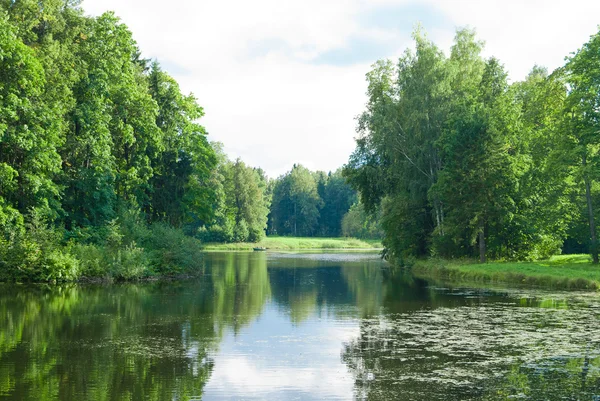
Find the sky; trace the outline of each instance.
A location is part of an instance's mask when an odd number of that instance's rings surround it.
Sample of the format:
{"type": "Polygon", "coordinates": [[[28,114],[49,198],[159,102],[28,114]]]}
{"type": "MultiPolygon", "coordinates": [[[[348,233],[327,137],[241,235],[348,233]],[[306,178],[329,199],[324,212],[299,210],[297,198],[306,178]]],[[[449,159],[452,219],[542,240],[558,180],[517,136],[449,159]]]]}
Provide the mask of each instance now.
{"type": "Polygon", "coordinates": [[[240,157],[249,165],[263,168],[270,177],[277,177],[299,163],[313,170],[333,171],[345,164],[354,148],[356,116],[363,111],[367,99],[365,75],[376,60],[386,58],[397,59],[405,49],[412,46],[411,33],[417,23],[421,24],[433,41],[445,51],[449,51],[456,29],[467,26],[476,29],[479,39],[486,41],[485,56],[496,56],[505,66],[512,81],[522,80],[536,63],[552,70],[562,65],[565,57],[582,46],[598,29],[600,22],[600,1],[594,0],[342,0],[83,0],[85,13],[95,16],[113,10],[130,28],[145,58],[157,59],[165,70],[177,80],[185,93],[193,93],[206,113],[201,122],[209,132],[209,140],[222,142],[230,159],[240,157]]]}

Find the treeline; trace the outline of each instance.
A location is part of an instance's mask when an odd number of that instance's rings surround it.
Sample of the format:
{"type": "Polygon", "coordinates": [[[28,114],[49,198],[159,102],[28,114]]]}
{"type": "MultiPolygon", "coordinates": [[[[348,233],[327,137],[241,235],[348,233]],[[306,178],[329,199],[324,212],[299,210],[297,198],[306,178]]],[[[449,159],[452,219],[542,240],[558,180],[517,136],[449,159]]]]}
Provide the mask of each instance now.
{"type": "Polygon", "coordinates": [[[238,158],[235,162],[229,161],[218,142],[213,144],[218,161],[217,167],[214,171],[208,184],[214,197],[213,208],[213,218],[211,222],[200,227],[196,234],[203,240],[207,242],[257,242],[264,238],[271,199],[267,177],[262,169],[247,166],[238,158]]]}
{"type": "Polygon", "coordinates": [[[269,201],[263,172],[246,167],[241,161],[230,162],[208,142],[206,130],[197,122],[204,114],[193,95],[183,94],[178,84],[155,62],[144,59],[128,28],[111,12],[95,18],[85,16],[77,1],[51,0],[0,0],[0,280],[36,281],[71,280],[83,276],[96,276],[123,279],[197,271],[200,264],[200,239],[208,232],[217,240],[259,240],[266,228],[269,201]]]}
{"type": "Polygon", "coordinates": [[[366,213],[358,200],[356,191],[352,189],[343,176],[341,170],[327,173],[320,171],[312,172],[301,165],[294,165],[291,171],[270,182],[272,190],[272,204],[269,216],[268,232],[272,235],[287,235],[313,237],[337,237],[342,236],[373,239],[380,238],[382,234],[378,224],[377,213],[366,213]]]}
{"type": "Polygon", "coordinates": [[[445,54],[419,30],[414,33],[415,51],[407,50],[397,62],[386,60],[378,61],[367,75],[369,100],[366,109],[359,117],[357,146],[343,172],[360,194],[360,198],[369,210],[381,207],[387,255],[401,262],[417,256],[466,257],[520,259],[542,258],[565,250],[591,252],[594,262],[598,262],[598,244],[595,225],[598,215],[600,160],[600,34],[596,34],[579,50],[567,58],[564,66],[549,74],[545,68],[535,66],[524,81],[509,83],[502,63],[496,58],[485,59],[481,55],[483,44],[470,29],[460,29],[457,33],[449,55],[445,54]]]}

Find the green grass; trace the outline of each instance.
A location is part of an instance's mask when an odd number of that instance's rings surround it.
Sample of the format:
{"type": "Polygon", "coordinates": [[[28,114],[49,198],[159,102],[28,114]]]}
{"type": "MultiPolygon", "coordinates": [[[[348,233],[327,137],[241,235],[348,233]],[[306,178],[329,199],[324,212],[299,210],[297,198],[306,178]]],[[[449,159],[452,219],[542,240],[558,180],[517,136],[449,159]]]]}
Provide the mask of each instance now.
{"type": "Polygon", "coordinates": [[[548,260],[533,262],[492,262],[484,264],[480,264],[472,260],[448,260],[436,259],[420,260],[415,263],[411,270],[418,276],[436,278],[454,281],[465,281],[491,283],[512,283],[566,289],[600,289],[600,266],[592,266],[590,255],[561,255],[552,257],[548,260]]]}
{"type": "Polygon", "coordinates": [[[264,247],[271,250],[309,250],[332,249],[376,249],[382,247],[381,242],[377,240],[362,240],[350,238],[317,238],[295,237],[268,237],[257,243],[240,243],[218,244],[210,243],[205,246],[204,250],[251,250],[256,247],[264,247]]]}

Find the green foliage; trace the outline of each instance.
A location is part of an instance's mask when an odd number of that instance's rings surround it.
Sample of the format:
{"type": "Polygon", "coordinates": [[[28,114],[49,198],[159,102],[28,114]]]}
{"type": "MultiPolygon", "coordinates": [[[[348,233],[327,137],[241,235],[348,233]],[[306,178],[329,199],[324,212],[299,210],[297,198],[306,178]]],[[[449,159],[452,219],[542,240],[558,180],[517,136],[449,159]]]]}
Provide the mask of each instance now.
{"type": "MultiPolygon", "coordinates": [[[[129,29],[112,13],[86,18],[77,1],[47,0],[21,0],[16,2],[0,0],[0,253],[0,280],[28,281],[72,280],[82,276],[128,280],[158,274],[177,274],[196,270],[199,242],[172,228],[155,223],[160,222],[191,231],[214,220],[213,202],[216,196],[210,183],[216,163],[215,153],[208,143],[205,130],[197,121],[204,113],[192,95],[183,96],[177,83],[155,63],[149,68],[147,61],[140,59],[140,51],[129,29]]],[[[250,214],[244,217],[250,224],[247,236],[260,237],[258,226],[266,224],[266,210],[260,222],[250,214]]]]}
{"type": "Polygon", "coordinates": [[[60,118],[44,99],[44,89],[46,84],[43,67],[32,49],[26,46],[17,34],[17,29],[11,25],[4,11],[0,8],[0,191],[0,205],[4,208],[11,208],[25,215],[31,208],[39,209],[45,216],[55,217],[59,187],[53,179],[60,169],[60,159],[57,149],[61,144],[63,139],[54,121],[60,118]]]}
{"type": "Polygon", "coordinates": [[[198,226],[208,223],[213,219],[212,201],[215,197],[214,188],[209,182],[217,161],[215,152],[208,142],[204,128],[195,121],[204,115],[203,109],[197,104],[193,95],[183,96],[176,81],[160,69],[159,63],[153,62],[148,79],[150,93],[158,106],[158,114],[155,122],[161,132],[163,150],[151,156],[153,172],[151,183],[151,198],[146,210],[153,215],[155,220],[164,221],[176,226],[191,224],[198,226]]]}
{"type": "Polygon", "coordinates": [[[391,61],[378,61],[367,75],[369,100],[366,111],[358,117],[356,149],[343,171],[350,184],[359,191],[360,198],[368,212],[381,208],[386,255],[401,261],[409,256],[473,257],[478,253],[480,258],[535,259],[559,253],[564,240],[575,234],[579,243],[588,242],[592,251],[598,244],[595,232],[598,147],[597,141],[600,83],[598,74],[600,38],[597,34],[559,70],[550,75],[541,67],[535,67],[525,81],[509,85],[506,73],[498,59],[482,59],[483,44],[476,40],[473,30],[457,30],[454,44],[448,58],[419,29],[414,33],[415,51],[407,50],[395,66],[391,61]]]}
{"type": "Polygon", "coordinates": [[[78,277],[79,271],[79,262],[71,252],[71,245],[63,242],[63,235],[60,230],[49,227],[41,215],[33,211],[27,218],[25,229],[8,238],[0,238],[0,280],[5,281],[9,280],[18,282],[29,281],[69,281],[78,277]]]}
{"type": "Polygon", "coordinates": [[[300,165],[294,165],[291,171],[278,179],[275,184],[273,191],[273,204],[271,212],[272,225],[274,233],[281,235],[291,235],[312,236],[316,234],[318,220],[319,220],[319,209],[324,204],[317,191],[317,182],[314,175],[306,168],[300,165]]]}
{"type": "MultiPolygon", "coordinates": [[[[320,175],[318,181],[318,193],[323,202],[319,211],[318,232],[320,236],[325,236],[336,237],[342,235],[342,222],[343,218],[357,200],[357,194],[346,181],[342,174],[341,168],[335,172],[327,174],[320,175]]],[[[358,235],[349,235],[353,237],[358,235]]]]}
{"type": "Polygon", "coordinates": [[[133,211],[126,211],[100,231],[94,234],[95,240],[91,243],[85,244],[85,233],[79,239],[79,244],[74,247],[74,252],[81,265],[81,275],[88,278],[101,278],[113,280],[132,280],[156,275],[163,276],[187,274],[197,274],[201,271],[202,247],[199,241],[186,235],[180,230],[163,223],[157,223],[147,226],[139,212],[133,211]]]}
{"type": "Polygon", "coordinates": [[[267,226],[267,218],[271,202],[271,198],[267,188],[267,180],[262,170],[247,166],[239,158],[234,162],[229,161],[223,151],[220,143],[214,143],[213,147],[217,156],[218,164],[210,180],[211,191],[215,196],[212,207],[214,212],[213,220],[198,230],[198,237],[207,242],[258,242],[264,237],[267,226]]]}
{"type": "Polygon", "coordinates": [[[342,222],[342,234],[346,237],[353,237],[363,239],[381,239],[383,236],[383,232],[381,228],[380,215],[379,211],[375,214],[370,214],[366,212],[363,205],[359,203],[355,203],[344,216],[342,222]]]}
{"type": "Polygon", "coordinates": [[[589,230],[589,248],[595,264],[600,260],[598,254],[599,248],[595,224],[594,183],[598,181],[598,175],[600,171],[600,137],[598,133],[600,129],[600,78],[598,73],[600,66],[600,32],[591,37],[589,41],[570,58],[564,68],[560,73],[564,74],[568,89],[564,107],[565,111],[563,134],[559,139],[558,144],[565,163],[570,169],[572,180],[585,192],[586,212],[589,230]]]}
{"type": "Polygon", "coordinates": [[[150,228],[148,236],[143,243],[149,254],[151,270],[154,274],[163,275],[176,275],[181,274],[196,275],[202,272],[202,264],[203,260],[202,251],[202,244],[197,239],[184,235],[182,231],[163,223],[155,223],[150,228]]]}

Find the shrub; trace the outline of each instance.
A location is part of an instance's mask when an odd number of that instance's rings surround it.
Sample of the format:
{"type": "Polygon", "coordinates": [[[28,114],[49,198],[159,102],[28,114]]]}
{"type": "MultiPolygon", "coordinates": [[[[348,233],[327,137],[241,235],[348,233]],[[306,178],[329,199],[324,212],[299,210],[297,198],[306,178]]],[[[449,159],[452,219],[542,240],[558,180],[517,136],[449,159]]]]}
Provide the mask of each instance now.
{"type": "Polygon", "coordinates": [[[212,242],[229,243],[234,241],[234,224],[228,220],[226,220],[223,225],[215,224],[209,227],[201,227],[198,231],[196,237],[203,242],[212,242]]]}
{"type": "Polygon", "coordinates": [[[202,253],[201,242],[194,238],[185,235],[182,231],[160,223],[155,223],[150,228],[150,234],[146,241],[146,246],[150,251],[150,263],[152,267],[152,271],[161,274],[166,275],[186,273],[194,273],[200,271],[202,264],[202,253]]]}
{"type": "Polygon", "coordinates": [[[106,253],[106,249],[94,244],[77,244],[73,246],[73,255],[79,260],[80,268],[80,274],[85,277],[109,277],[109,260],[106,253]]]}
{"type": "Polygon", "coordinates": [[[244,219],[243,219],[237,224],[236,225],[234,231],[234,242],[246,242],[248,239],[250,233],[249,230],[248,225],[244,219]]]}
{"type": "Polygon", "coordinates": [[[71,254],[71,244],[62,244],[63,236],[62,231],[48,226],[42,218],[33,211],[26,226],[26,230],[18,232],[10,238],[0,238],[0,279],[20,282],[39,281],[69,281],[77,278],[79,271],[79,261],[71,254]]]}
{"type": "Polygon", "coordinates": [[[144,251],[144,249],[136,246],[135,242],[131,243],[118,249],[111,254],[111,260],[109,266],[109,272],[112,277],[118,280],[131,280],[141,278],[150,274],[149,267],[149,257],[144,251]]]}

